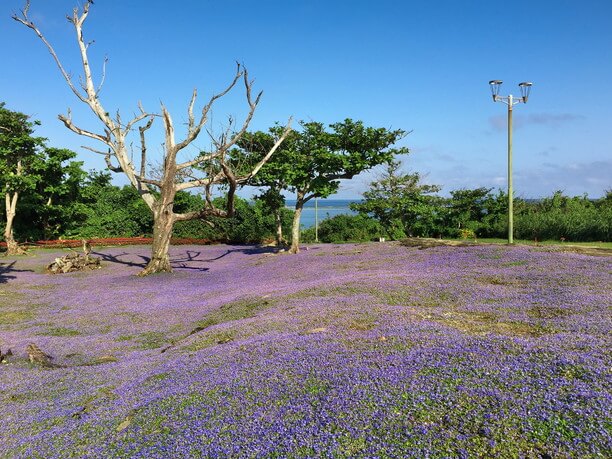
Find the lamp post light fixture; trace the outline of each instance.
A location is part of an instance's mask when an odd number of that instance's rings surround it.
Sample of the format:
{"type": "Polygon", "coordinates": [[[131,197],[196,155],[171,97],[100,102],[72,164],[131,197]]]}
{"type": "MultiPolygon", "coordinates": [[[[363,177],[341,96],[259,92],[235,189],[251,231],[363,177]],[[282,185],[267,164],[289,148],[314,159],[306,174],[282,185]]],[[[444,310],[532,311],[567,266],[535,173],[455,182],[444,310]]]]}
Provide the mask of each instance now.
{"type": "Polygon", "coordinates": [[[513,194],[512,171],[512,122],[513,106],[520,103],[527,103],[532,85],[532,82],[522,82],[518,85],[521,92],[521,97],[514,97],[513,95],[503,96],[499,96],[500,87],[503,82],[500,80],[491,80],[489,83],[494,102],[501,102],[507,105],[508,109],[508,244],[513,244],[513,194]]]}

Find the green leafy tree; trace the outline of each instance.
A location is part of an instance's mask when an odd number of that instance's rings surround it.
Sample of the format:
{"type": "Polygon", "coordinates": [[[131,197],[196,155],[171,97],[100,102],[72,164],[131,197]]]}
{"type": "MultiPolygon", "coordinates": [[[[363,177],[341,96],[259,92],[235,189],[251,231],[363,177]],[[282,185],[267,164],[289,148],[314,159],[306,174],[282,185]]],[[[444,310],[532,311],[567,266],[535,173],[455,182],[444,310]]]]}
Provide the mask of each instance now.
{"type": "Polygon", "coordinates": [[[5,195],[5,211],[6,219],[4,231],[4,236],[7,246],[7,254],[15,254],[23,252],[14,237],[14,223],[17,212],[17,204],[20,196],[23,192],[33,189],[40,178],[37,174],[37,168],[41,159],[40,149],[44,143],[45,139],[41,137],[33,137],[34,127],[40,123],[30,120],[28,115],[6,109],[4,103],[0,103],[0,185],[5,195]]]}
{"type": "Polygon", "coordinates": [[[74,204],[74,223],[68,235],[72,237],[94,238],[99,237],[129,237],[150,235],[152,231],[152,216],[146,205],[140,198],[137,191],[129,186],[119,187],[111,184],[111,175],[106,172],[94,172],[86,179],[81,191],[78,203],[74,204]]]}
{"type": "Polygon", "coordinates": [[[47,147],[42,151],[41,160],[34,165],[34,171],[38,179],[34,186],[23,198],[18,218],[15,225],[17,232],[21,237],[34,240],[43,239],[48,240],[57,238],[66,234],[75,224],[75,205],[80,199],[80,193],[87,174],[82,168],[83,163],[79,161],[72,161],[76,156],[75,152],[65,149],[47,147]]]}
{"type": "Polygon", "coordinates": [[[363,202],[350,204],[352,210],[371,215],[379,221],[389,238],[398,239],[407,235],[430,236],[440,231],[440,217],[442,206],[442,198],[432,195],[442,189],[436,185],[423,184],[419,173],[404,173],[400,172],[401,162],[392,160],[388,165],[386,171],[380,179],[372,182],[368,191],[363,193],[363,202]]]}
{"type": "Polygon", "coordinates": [[[445,229],[450,233],[449,236],[456,236],[461,229],[470,230],[478,234],[483,225],[483,220],[487,213],[487,205],[489,194],[491,190],[490,188],[481,187],[476,189],[462,189],[451,191],[451,197],[448,202],[445,219],[445,229]]]}
{"type": "MultiPolygon", "coordinates": [[[[301,122],[301,131],[294,131],[289,134],[282,145],[272,158],[262,168],[255,181],[248,182],[255,186],[265,187],[277,198],[281,191],[285,190],[296,194],[290,253],[299,252],[301,214],[305,203],[316,197],[325,198],[337,192],[340,185],[340,180],[349,179],[362,172],[389,161],[396,155],[407,153],[408,148],[390,148],[406,135],[406,131],[381,128],[367,127],[360,121],[347,119],[342,122],[331,124],[328,131],[324,124],[319,122],[301,122]]],[[[277,126],[271,129],[269,133],[255,133],[243,137],[244,142],[240,144],[244,151],[238,161],[244,161],[244,155],[252,162],[260,158],[265,150],[263,146],[268,145],[281,128],[277,126]]],[[[276,204],[276,210],[280,210],[280,204],[276,204]]]]}
{"type": "MultiPolygon", "coordinates": [[[[289,189],[293,166],[285,150],[281,149],[275,153],[274,157],[253,177],[245,185],[262,188],[262,192],[254,197],[257,201],[262,201],[266,210],[274,217],[275,225],[275,241],[278,246],[285,244],[283,223],[284,219],[285,198],[282,192],[289,189]]],[[[284,130],[281,126],[276,125],[267,132],[258,131],[253,133],[247,132],[237,141],[240,148],[232,151],[232,160],[234,167],[238,170],[247,169],[273,147],[275,140],[284,130]]],[[[293,131],[285,138],[285,144],[296,142],[299,134],[293,131]]]]}

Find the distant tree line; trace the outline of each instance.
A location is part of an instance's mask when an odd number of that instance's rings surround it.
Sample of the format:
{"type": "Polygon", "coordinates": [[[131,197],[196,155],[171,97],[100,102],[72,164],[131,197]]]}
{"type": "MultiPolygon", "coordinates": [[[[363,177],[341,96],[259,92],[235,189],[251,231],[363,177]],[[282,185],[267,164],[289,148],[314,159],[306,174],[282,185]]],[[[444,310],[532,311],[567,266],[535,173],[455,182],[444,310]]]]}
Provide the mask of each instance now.
{"type": "MultiPolygon", "coordinates": [[[[506,238],[507,232],[508,196],[501,189],[494,192],[492,188],[460,189],[451,192],[448,198],[439,196],[440,186],[423,184],[419,173],[401,173],[399,161],[391,161],[382,177],[370,184],[369,190],[364,193],[362,201],[351,204],[351,209],[360,214],[356,216],[342,215],[322,222],[318,232],[319,239],[324,242],[337,242],[349,240],[363,240],[379,237],[398,239],[411,236],[422,237],[467,238],[506,238]]],[[[612,236],[612,189],[603,197],[596,200],[589,199],[587,195],[572,197],[565,196],[561,190],[551,196],[540,200],[514,199],[515,238],[539,241],[547,240],[568,241],[610,241],[612,236]]],[[[313,230],[308,230],[304,240],[314,239],[313,230]]]]}
{"type": "MultiPolygon", "coordinates": [[[[409,236],[454,238],[505,238],[507,233],[507,195],[503,191],[484,188],[454,190],[448,199],[435,194],[436,187],[428,185],[423,188],[414,177],[407,187],[391,187],[383,193],[379,183],[366,192],[363,200],[352,205],[358,215],[340,215],[323,220],[318,227],[318,239],[322,242],[368,241],[380,238],[399,239],[409,236]],[[390,192],[398,194],[386,196],[390,192]]],[[[80,162],[72,161],[72,155],[64,155],[63,162],[53,156],[52,167],[47,167],[44,182],[40,180],[22,194],[19,211],[14,220],[14,232],[19,242],[58,239],[152,236],[153,221],[150,211],[133,187],[112,185],[110,172],[85,172],[80,162]]],[[[610,241],[612,234],[612,191],[596,201],[585,196],[569,197],[558,191],[550,197],[537,201],[515,199],[515,235],[516,239],[582,241],[610,241]]],[[[277,234],[277,208],[269,205],[265,195],[249,201],[235,196],[235,215],[231,218],[218,218],[177,222],[173,231],[173,237],[207,239],[221,242],[242,243],[274,242],[277,234]]],[[[202,205],[202,196],[180,191],[176,196],[175,207],[179,212],[188,212],[202,205]]],[[[285,234],[291,234],[294,211],[282,205],[280,221],[285,234]]],[[[314,242],[315,228],[309,228],[301,231],[303,242],[314,242]]],[[[225,197],[216,197],[216,205],[223,206],[225,197]]],[[[5,215],[5,200],[0,202],[1,213],[5,215]]],[[[6,218],[0,220],[0,230],[4,230],[6,218]]]]}
{"type": "MultiPolygon", "coordinates": [[[[245,132],[234,149],[227,152],[228,163],[238,175],[259,164],[259,173],[243,183],[261,189],[251,202],[235,196],[231,187],[220,188],[215,199],[209,192],[198,194],[180,190],[174,195],[173,210],[176,214],[191,214],[205,208],[227,208],[229,199],[234,210],[231,215],[209,214],[197,219],[177,220],[172,228],[172,236],[238,243],[258,243],[262,242],[291,243],[296,252],[300,236],[305,243],[315,239],[314,227],[300,231],[300,214],[305,203],[314,197],[325,198],[337,192],[341,179],[348,179],[377,165],[386,164],[386,169],[379,179],[372,182],[360,201],[350,205],[357,215],[339,215],[321,222],[317,238],[323,242],[365,241],[383,238],[395,240],[410,236],[457,238],[505,238],[507,231],[507,194],[487,188],[453,190],[448,197],[439,196],[440,186],[425,184],[419,174],[401,172],[401,163],[394,158],[409,151],[390,147],[405,135],[404,131],[369,127],[349,119],[328,126],[314,122],[300,123],[301,129],[292,131],[265,164],[260,163],[284,131],[283,127],[274,127],[268,132],[245,132]],[[301,196],[293,210],[286,207],[283,192],[289,191],[301,196]]],[[[33,136],[35,124],[22,113],[9,111],[0,103],[0,185],[6,197],[0,201],[0,229],[8,245],[20,242],[66,238],[95,238],[153,236],[154,216],[136,188],[131,185],[120,187],[112,184],[110,172],[86,172],[71,150],[48,147],[46,139],[33,136]]],[[[582,241],[611,241],[612,190],[601,199],[591,200],[587,196],[569,197],[558,191],[550,197],[534,202],[515,198],[515,237],[519,239],[582,241]]]]}

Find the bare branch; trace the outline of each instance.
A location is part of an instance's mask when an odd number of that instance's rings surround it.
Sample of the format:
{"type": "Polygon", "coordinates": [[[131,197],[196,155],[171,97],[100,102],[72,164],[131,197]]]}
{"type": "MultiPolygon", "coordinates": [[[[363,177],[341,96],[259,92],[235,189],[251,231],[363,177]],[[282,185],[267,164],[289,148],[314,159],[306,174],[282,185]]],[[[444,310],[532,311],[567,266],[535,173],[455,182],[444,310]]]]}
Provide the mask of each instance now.
{"type": "Polygon", "coordinates": [[[210,185],[210,183],[215,180],[214,179],[209,177],[210,178],[205,178],[194,180],[187,182],[178,183],[176,187],[177,191],[181,191],[192,188],[206,186],[210,185]]]}
{"type": "Polygon", "coordinates": [[[271,149],[262,160],[257,163],[250,173],[237,179],[239,183],[245,183],[257,173],[269,159],[275,151],[279,148],[282,143],[292,130],[291,127],[292,118],[290,118],[282,134],[271,149]]]}
{"type": "Polygon", "coordinates": [[[205,155],[201,155],[194,159],[190,161],[182,162],[184,163],[177,164],[177,170],[181,170],[192,167],[199,164],[207,162],[219,156],[219,152],[209,154],[205,155]]]}
{"type": "Polygon", "coordinates": [[[58,119],[63,122],[66,127],[72,131],[80,135],[92,138],[106,144],[110,146],[110,139],[109,137],[94,133],[80,128],[73,124],[70,111],[69,109],[67,116],[62,115],[58,115],[58,119]]]}
{"type": "Polygon", "coordinates": [[[31,1],[27,0],[25,7],[21,11],[21,18],[15,14],[11,18],[31,29],[41,40],[45,45],[52,56],[63,77],[72,91],[82,102],[86,102],[86,97],[83,96],[73,83],[70,76],[64,67],[57,54],[52,46],[34,23],[34,22],[29,19],[28,13],[31,1]]]}
{"type": "Polygon", "coordinates": [[[238,182],[232,170],[227,166],[222,159],[221,165],[223,172],[226,178],[226,182],[229,188],[227,193],[227,197],[226,212],[227,216],[233,216],[235,210],[234,207],[234,201],[235,193],[237,188],[238,182]]]}
{"type": "Polygon", "coordinates": [[[99,150],[89,146],[83,145],[81,145],[81,148],[85,149],[100,155],[106,156],[109,154],[108,152],[99,150]]]}
{"type": "MultiPolygon", "coordinates": [[[[157,115],[146,113],[143,111],[141,114],[136,116],[126,124],[124,129],[123,130],[123,136],[127,136],[132,127],[139,122],[148,117],[152,118],[157,115]]],[[[117,118],[118,122],[120,120],[119,115],[119,113],[117,113],[117,118]]]]}
{"type": "Polygon", "coordinates": [[[145,178],[146,177],[137,177],[137,178],[141,183],[148,184],[156,186],[160,188],[162,188],[162,182],[157,180],[145,178]]]}
{"type": "MultiPolygon", "coordinates": [[[[187,137],[181,142],[176,145],[176,151],[178,152],[187,146],[196,139],[205,123],[208,121],[208,113],[214,102],[228,93],[232,89],[243,74],[241,65],[237,62],[237,71],[231,83],[222,91],[212,96],[207,104],[202,109],[200,120],[196,123],[190,119],[190,122],[187,137]]],[[[190,116],[192,116],[192,112],[191,112],[196,95],[195,89],[189,106],[190,116]]]]}
{"type": "Polygon", "coordinates": [[[103,62],[101,80],[99,85],[97,89],[96,88],[96,93],[98,97],[101,91],[105,81],[106,75],[106,65],[109,59],[106,55],[103,62]]]}
{"type": "Polygon", "coordinates": [[[152,115],[149,120],[145,126],[139,126],[139,130],[141,143],[141,159],[140,178],[144,177],[146,172],[146,146],[145,131],[151,128],[154,118],[152,115]]]}
{"type": "Polygon", "coordinates": [[[120,166],[113,166],[111,160],[111,152],[109,148],[108,154],[107,152],[105,156],[105,161],[107,165],[107,168],[113,172],[118,173],[123,171],[122,167],[120,166]]]}
{"type": "Polygon", "coordinates": [[[248,71],[245,69],[243,73],[243,77],[246,93],[247,102],[249,106],[249,111],[247,117],[246,117],[240,130],[234,133],[234,134],[229,141],[224,140],[229,136],[229,130],[222,140],[221,145],[217,147],[224,152],[230,149],[240,138],[246,131],[254,115],[254,113],[260,101],[263,92],[259,92],[254,101],[252,98],[252,89],[253,81],[248,81],[248,71]]]}
{"type": "Polygon", "coordinates": [[[178,150],[175,146],[174,139],[175,139],[174,132],[174,128],[172,118],[166,107],[162,103],[162,118],[164,123],[165,133],[165,140],[166,156],[165,161],[174,162],[176,157],[178,150]]]}
{"type": "Polygon", "coordinates": [[[197,89],[194,88],[192,95],[192,97],[188,106],[188,131],[189,133],[193,131],[194,129],[194,124],[195,122],[193,113],[193,109],[197,96],[197,89]]]}

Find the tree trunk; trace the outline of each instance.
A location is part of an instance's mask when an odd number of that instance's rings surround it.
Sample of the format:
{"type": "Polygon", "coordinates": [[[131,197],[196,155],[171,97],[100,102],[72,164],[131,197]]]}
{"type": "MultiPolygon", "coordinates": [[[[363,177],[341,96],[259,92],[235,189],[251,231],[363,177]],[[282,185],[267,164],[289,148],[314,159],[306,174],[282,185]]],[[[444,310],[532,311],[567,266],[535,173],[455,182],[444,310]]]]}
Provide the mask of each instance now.
{"type": "Polygon", "coordinates": [[[282,218],[282,209],[276,209],[275,213],[276,233],[276,246],[280,246],[284,243],[283,239],[282,218]]]}
{"type": "Polygon", "coordinates": [[[6,224],[4,232],[4,238],[7,245],[7,250],[6,255],[15,255],[24,254],[25,252],[18,244],[14,237],[13,228],[13,224],[16,213],[16,206],[18,198],[18,194],[16,191],[11,195],[8,191],[5,195],[6,211],[6,224]]]}
{"type": "Polygon", "coordinates": [[[24,249],[19,246],[18,242],[14,239],[12,229],[8,234],[5,229],[5,239],[7,246],[7,250],[6,255],[20,255],[25,253],[24,249]]]}
{"type": "Polygon", "coordinates": [[[291,247],[289,253],[295,254],[299,253],[300,229],[300,225],[301,215],[304,203],[302,200],[298,199],[296,203],[292,226],[292,236],[291,247]]]}
{"type": "Polygon", "coordinates": [[[137,275],[143,277],[151,274],[165,272],[172,272],[168,253],[175,219],[173,208],[174,195],[169,199],[160,198],[160,202],[156,204],[153,210],[154,223],[151,259],[145,268],[137,275]]]}

